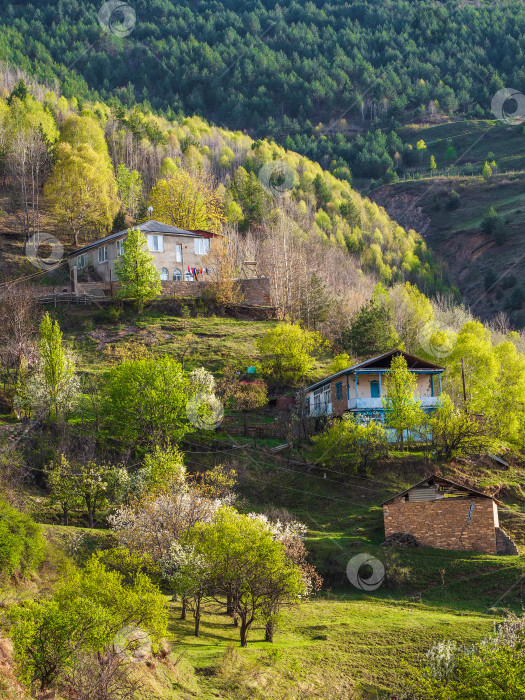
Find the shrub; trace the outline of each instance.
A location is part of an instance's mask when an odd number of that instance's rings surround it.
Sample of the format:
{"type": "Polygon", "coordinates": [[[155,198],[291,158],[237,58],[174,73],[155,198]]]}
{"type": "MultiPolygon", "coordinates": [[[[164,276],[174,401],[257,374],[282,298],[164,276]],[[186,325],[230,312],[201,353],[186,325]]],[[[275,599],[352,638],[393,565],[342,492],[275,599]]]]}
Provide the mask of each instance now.
{"type": "Polygon", "coordinates": [[[16,573],[23,573],[34,569],[41,563],[44,553],[44,542],[38,525],[28,516],[18,511],[4,501],[0,499],[0,579],[16,573]]]}

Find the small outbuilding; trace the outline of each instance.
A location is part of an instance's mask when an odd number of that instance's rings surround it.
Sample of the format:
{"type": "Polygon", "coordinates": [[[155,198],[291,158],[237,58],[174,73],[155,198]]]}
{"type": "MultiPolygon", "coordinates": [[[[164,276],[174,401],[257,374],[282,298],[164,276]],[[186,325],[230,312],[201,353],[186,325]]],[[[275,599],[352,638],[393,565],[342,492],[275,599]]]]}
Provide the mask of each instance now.
{"type": "Polygon", "coordinates": [[[476,551],[492,554],[519,554],[513,540],[499,527],[498,506],[502,504],[493,497],[471,488],[463,486],[440,476],[433,475],[382,503],[384,516],[385,536],[388,537],[396,533],[407,533],[414,536],[420,545],[443,549],[476,551]]]}

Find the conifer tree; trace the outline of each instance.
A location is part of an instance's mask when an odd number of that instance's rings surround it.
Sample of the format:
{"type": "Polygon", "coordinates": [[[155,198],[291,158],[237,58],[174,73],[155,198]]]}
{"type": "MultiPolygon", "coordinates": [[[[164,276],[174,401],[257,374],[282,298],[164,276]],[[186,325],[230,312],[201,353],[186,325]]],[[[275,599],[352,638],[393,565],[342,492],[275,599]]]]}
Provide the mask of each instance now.
{"type": "Polygon", "coordinates": [[[143,310],[145,303],[153,299],[160,293],[162,288],[159,273],[155,266],[153,257],[149,252],[146,236],[137,228],[129,229],[127,238],[124,242],[124,254],[115,264],[115,272],[120,284],[119,297],[130,299],[136,302],[139,313],[143,310]]]}

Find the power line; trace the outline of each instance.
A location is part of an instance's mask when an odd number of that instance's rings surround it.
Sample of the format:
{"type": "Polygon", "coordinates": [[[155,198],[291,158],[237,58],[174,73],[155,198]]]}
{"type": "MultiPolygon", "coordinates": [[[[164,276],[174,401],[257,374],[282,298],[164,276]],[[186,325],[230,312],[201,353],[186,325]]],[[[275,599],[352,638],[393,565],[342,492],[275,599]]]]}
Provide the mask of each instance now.
{"type": "MultiPolygon", "coordinates": [[[[286,460],[290,463],[305,467],[313,468],[339,475],[347,478],[358,479],[369,481],[373,481],[389,488],[397,488],[393,484],[386,481],[354,475],[348,474],[319,465],[305,462],[300,462],[297,460],[286,460]]],[[[234,449],[249,450],[253,452],[258,450],[256,448],[248,445],[246,445],[227,443],[234,449]]],[[[337,483],[341,482],[333,479],[327,479],[306,473],[301,474],[308,477],[313,477],[331,481],[337,483]]],[[[182,441],[201,448],[203,445],[198,443],[194,443],[186,439],[182,441]]],[[[352,484],[355,488],[359,488],[372,491],[373,489],[357,485],[359,484],[352,484]]],[[[217,452],[226,453],[233,451],[231,450],[213,450],[217,452]]],[[[224,439],[216,438],[222,442],[226,442],[224,439]]],[[[294,470],[293,469],[294,473],[299,473],[294,470]]],[[[266,463],[269,466],[273,466],[266,463]]]]}
{"type": "MultiPolygon", "coordinates": [[[[317,479],[323,482],[329,481],[341,485],[341,482],[331,479],[326,479],[322,477],[310,474],[301,474],[295,470],[254,459],[247,454],[245,455],[250,461],[258,466],[268,467],[281,470],[282,471],[290,472],[296,475],[304,476],[317,479]]],[[[336,501],[341,501],[342,499],[333,498],[328,496],[321,496],[313,492],[301,491],[304,493],[308,493],[317,497],[321,497],[336,501]]],[[[349,486],[355,488],[359,488],[376,493],[376,492],[371,489],[352,484],[345,484],[345,486],[349,486]]],[[[352,501],[347,498],[343,501],[357,506],[361,506],[364,504],[352,501]]],[[[211,448],[210,453],[224,453],[220,450],[215,451],[211,448]]],[[[195,460],[189,460],[194,463],[195,463],[195,460]]],[[[251,477],[257,481],[256,477],[251,477]]],[[[272,483],[270,482],[261,482],[264,483],[272,483]]],[[[293,487],[286,487],[291,489],[293,487]]],[[[191,444],[195,444],[188,441],[191,444]]]]}

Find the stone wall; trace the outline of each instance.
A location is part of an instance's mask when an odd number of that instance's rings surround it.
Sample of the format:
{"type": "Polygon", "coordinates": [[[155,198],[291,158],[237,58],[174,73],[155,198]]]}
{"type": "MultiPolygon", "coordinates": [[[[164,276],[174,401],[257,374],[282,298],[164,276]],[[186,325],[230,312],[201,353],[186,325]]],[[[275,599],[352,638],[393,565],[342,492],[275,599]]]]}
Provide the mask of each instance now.
{"type": "MultiPolygon", "coordinates": [[[[239,280],[244,297],[242,304],[258,306],[271,306],[270,286],[268,277],[239,280]]],[[[182,281],[176,282],[168,281],[162,283],[162,296],[173,296],[191,298],[201,297],[209,286],[210,282],[200,281],[182,281]]],[[[111,286],[109,282],[101,281],[97,282],[78,282],[79,293],[96,294],[111,296],[111,286]]],[[[54,286],[34,286],[35,293],[40,296],[56,293],[71,292],[71,285],[65,284],[54,286]]],[[[114,295],[119,285],[115,282],[112,286],[114,295]]]]}
{"type": "Polygon", "coordinates": [[[403,496],[383,506],[386,537],[397,532],[406,532],[412,534],[422,545],[441,549],[466,550],[497,554],[496,529],[499,524],[496,503],[490,499],[478,498],[445,498],[433,501],[405,501],[403,496]]]}

